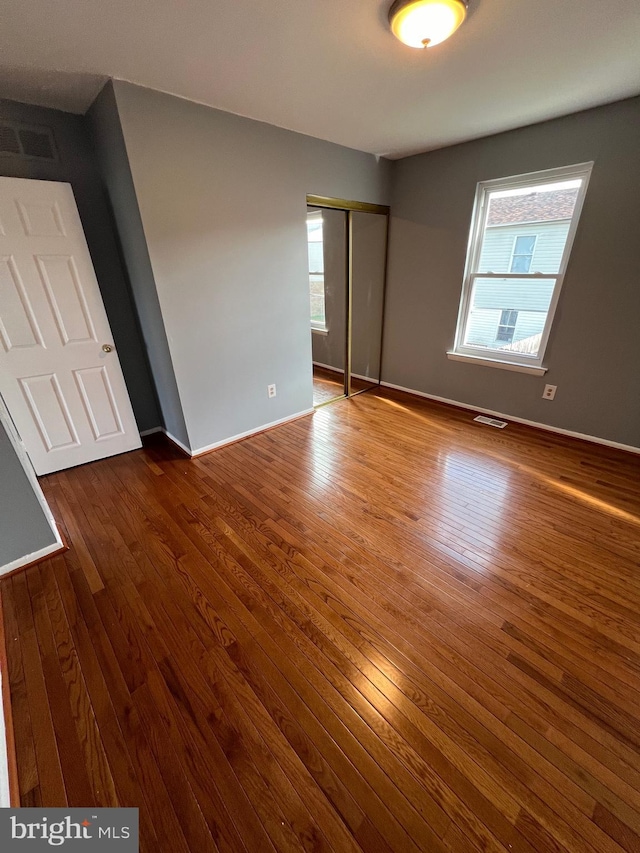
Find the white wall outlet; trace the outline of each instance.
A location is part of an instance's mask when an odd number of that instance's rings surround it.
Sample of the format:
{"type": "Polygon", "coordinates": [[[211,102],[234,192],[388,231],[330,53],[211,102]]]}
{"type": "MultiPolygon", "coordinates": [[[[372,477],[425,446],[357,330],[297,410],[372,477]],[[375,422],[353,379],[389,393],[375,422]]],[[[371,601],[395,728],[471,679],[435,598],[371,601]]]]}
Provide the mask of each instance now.
{"type": "Polygon", "coordinates": [[[544,389],[542,397],[548,400],[554,400],[557,389],[556,385],[547,384],[544,389]]]}
{"type": "Polygon", "coordinates": [[[268,397],[271,398],[276,397],[276,386],[275,384],[271,384],[269,385],[268,386],[268,397]]]}

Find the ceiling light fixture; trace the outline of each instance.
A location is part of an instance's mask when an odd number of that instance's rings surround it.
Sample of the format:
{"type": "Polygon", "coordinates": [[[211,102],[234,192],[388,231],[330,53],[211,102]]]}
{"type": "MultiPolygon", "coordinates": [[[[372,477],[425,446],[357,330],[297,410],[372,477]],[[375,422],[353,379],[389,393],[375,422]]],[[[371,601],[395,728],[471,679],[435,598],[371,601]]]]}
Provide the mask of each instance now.
{"type": "Polygon", "coordinates": [[[389,19],[392,31],[399,40],[410,47],[419,48],[431,47],[444,41],[452,35],[465,20],[468,6],[467,0],[395,0],[389,12],[389,19]]]}

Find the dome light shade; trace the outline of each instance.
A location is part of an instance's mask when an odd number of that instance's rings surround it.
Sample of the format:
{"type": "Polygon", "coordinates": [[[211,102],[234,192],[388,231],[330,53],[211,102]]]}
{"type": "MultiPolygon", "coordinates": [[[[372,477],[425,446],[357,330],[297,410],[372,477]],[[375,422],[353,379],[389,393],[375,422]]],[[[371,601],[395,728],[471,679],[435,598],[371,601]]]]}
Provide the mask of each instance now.
{"type": "Polygon", "coordinates": [[[419,48],[431,47],[444,41],[456,31],[466,18],[467,10],[467,0],[396,0],[390,9],[389,18],[392,31],[399,40],[410,47],[419,48]]]}

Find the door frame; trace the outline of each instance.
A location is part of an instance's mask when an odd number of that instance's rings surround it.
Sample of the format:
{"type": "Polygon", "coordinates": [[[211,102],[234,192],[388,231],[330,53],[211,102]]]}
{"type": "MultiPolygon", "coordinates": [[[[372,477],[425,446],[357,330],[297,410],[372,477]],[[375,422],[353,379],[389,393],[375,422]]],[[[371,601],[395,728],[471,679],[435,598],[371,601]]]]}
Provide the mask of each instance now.
{"type": "MultiPolygon", "coordinates": [[[[344,386],[346,398],[354,397],[372,389],[368,388],[352,391],[352,322],[353,268],[353,213],[358,212],[386,216],[387,222],[385,249],[380,359],[380,375],[382,370],[384,339],[384,322],[388,272],[389,244],[390,206],[310,194],[306,194],[307,206],[344,211],[347,215],[346,230],[346,325],[347,331],[345,345],[345,381],[344,386]]],[[[319,404],[316,409],[335,401],[331,400],[319,404]]],[[[372,387],[381,386],[381,374],[378,383],[372,383],[372,387]]]]}

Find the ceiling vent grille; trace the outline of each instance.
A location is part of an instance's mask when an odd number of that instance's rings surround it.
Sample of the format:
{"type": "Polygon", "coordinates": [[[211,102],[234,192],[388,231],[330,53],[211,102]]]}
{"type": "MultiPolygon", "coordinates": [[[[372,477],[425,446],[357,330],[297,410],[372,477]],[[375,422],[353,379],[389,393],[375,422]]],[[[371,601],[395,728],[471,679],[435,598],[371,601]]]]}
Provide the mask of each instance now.
{"type": "Polygon", "coordinates": [[[500,429],[504,429],[507,425],[507,422],[493,418],[485,416],[478,416],[474,418],[474,421],[500,429]]]}
{"type": "Polygon", "coordinates": [[[47,160],[52,161],[57,159],[53,134],[50,128],[42,127],[35,127],[2,123],[0,127],[0,156],[8,155],[31,159],[47,160]]]}

